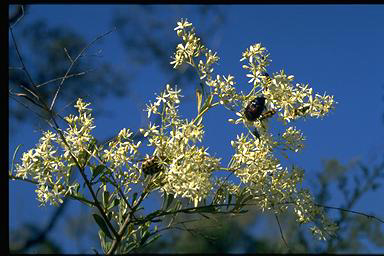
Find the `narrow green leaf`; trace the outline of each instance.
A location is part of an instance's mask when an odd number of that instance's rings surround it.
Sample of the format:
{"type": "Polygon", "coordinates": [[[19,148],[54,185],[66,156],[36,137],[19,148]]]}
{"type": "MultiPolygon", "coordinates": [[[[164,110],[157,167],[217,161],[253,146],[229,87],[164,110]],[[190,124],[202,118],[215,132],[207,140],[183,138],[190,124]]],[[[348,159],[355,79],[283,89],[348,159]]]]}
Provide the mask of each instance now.
{"type": "Polygon", "coordinates": [[[120,201],[119,199],[115,198],[112,203],[108,208],[108,210],[109,210],[118,205],[120,201]]]}
{"type": "Polygon", "coordinates": [[[92,176],[91,181],[92,181],[99,175],[100,175],[105,168],[105,166],[103,165],[99,165],[95,168],[91,168],[92,174],[92,176]]]}
{"type": "Polygon", "coordinates": [[[21,146],[23,145],[21,144],[19,144],[16,148],[13,155],[11,168],[10,171],[9,175],[12,175],[13,172],[14,162],[16,155],[16,154],[21,146]]]}
{"type": "Polygon", "coordinates": [[[160,234],[158,234],[154,236],[150,239],[148,241],[146,244],[147,245],[153,242],[159,238],[160,236],[160,234]]]}
{"type": "Polygon", "coordinates": [[[139,193],[135,192],[132,197],[132,206],[137,198],[138,194],[139,193]]]}
{"type": "Polygon", "coordinates": [[[162,209],[166,209],[167,199],[168,201],[168,196],[167,192],[164,192],[163,196],[164,196],[162,204],[162,209]]]}
{"type": "Polygon", "coordinates": [[[201,107],[202,101],[202,91],[198,89],[196,89],[196,94],[197,106],[198,114],[200,114],[201,107]]]}
{"type": "Polygon", "coordinates": [[[105,237],[106,239],[105,233],[101,230],[99,230],[98,233],[100,240],[101,246],[104,252],[108,252],[107,251],[105,248],[105,237]]]}
{"type": "Polygon", "coordinates": [[[107,208],[108,206],[110,195],[109,191],[105,190],[104,192],[103,190],[102,197],[102,201],[104,208],[107,208]]]}
{"type": "Polygon", "coordinates": [[[231,203],[232,199],[232,194],[228,194],[228,200],[227,209],[228,209],[231,203]]]}
{"type": "Polygon", "coordinates": [[[165,192],[164,197],[162,209],[165,210],[167,210],[173,201],[174,197],[173,198],[173,194],[166,194],[165,192]]]}
{"type": "Polygon", "coordinates": [[[113,239],[112,235],[111,235],[105,222],[103,218],[97,214],[92,214],[96,222],[102,231],[103,231],[105,235],[111,239],[113,239]]]}
{"type": "Polygon", "coordinates": [[[143,245],[150,236],[152,234],[147,230],[146,229],[143,233],[142,237],[140,241],[140,245],[143,245]]]}
{"type": "Polygon", "coordinates": [[[163,213],[163,210],[157,210],[151,213],[146,216],[146,219],[150,220],[154,218],[160,214],[163,213]]]}

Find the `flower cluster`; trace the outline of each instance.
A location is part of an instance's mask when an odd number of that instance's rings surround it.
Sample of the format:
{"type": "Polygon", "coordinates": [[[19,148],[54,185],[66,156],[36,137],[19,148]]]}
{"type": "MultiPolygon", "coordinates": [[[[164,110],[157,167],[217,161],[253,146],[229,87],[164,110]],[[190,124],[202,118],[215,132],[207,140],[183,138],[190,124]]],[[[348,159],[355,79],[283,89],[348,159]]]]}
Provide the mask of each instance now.
{"type": "MultiPolygon", "coordinates": [[[[219,75],[213,76],[212,64],[220,59],[216,54],[212,55],[196,38],[192,24],[182,20],[175,29],[179,37],[182,37],[184,45],[178,45],[172,64],[176,68],[185,63],[193,66],[210,91],[206,106],[203,112],[214,106],[223,105],[233,111],[239,106],[241,110],[234,111],[239,118],[235,120],[231,119],[229,121],[235,124],[243,123],[246,127],[255,126],[253,132],[249,129],[249,135],[237,135],[237,139],[231,142],[235,152],[231,159],[228,170],[232,171],[239,179],[248,192],[253,195],[254,199],[259,200],[260,207],[264,210],[283,211],[292,203],[298,217],[298,221],[304,223],[320,219],[321,227],[331,231],[333,227],[319,208],[314,206],[312,198],[308,197],[306,191],[297,186],[303,181],[304,170],[295,167],[290,170],[282,167],[279,160],[275,155],[275,150],[279,148],[298,152],[303,149],[305,138],[301,131],[292,126],[285,129],[277,140],[268,128],[268,119],[275,115],[284,125],[301,117],[324,117],[334,106],[333,96],[314,94],[312,89],[307,85],[300,84],[292,85],[294,76],[285,74],[283,70],[270,76],[267,72],[267,67],[271,62],[268,51],[259,43],[252,45],[243,52],[241,60],[248,62],[242,67],[249,72],[246,76],[251,79],[249,81],[253,86],[248,94],[236,92],[234,77],[230,75],[226,77],[219,75]],[[256,106],[261,110],[269,112],[269,114],[251,121],[245,117],[244,110],[257,97],[265,98],[265,106],[256,106]],[[198,57],[205,49],[206,61],[200,60],[197,67],[193,58],[198,57]],[[217,96],[217,101],[213,101],[213,96],[217,96]]],[[[219,192],[215,199],[220,201],[225,200],[225,195],[219,192]]],[[[313,227],[314,233],[319,234],[325,234],[320,232],[321,228],[313,227]]]]}
{"type": "Polygon", "coordinates": [[[159,97],[158,95],[156,103],[151,103],[147,108],[148,116],[152,114],[161,115],[162,119],[161,127],[155,125],[149,124],[148,129],[140,129],[146,138],[147,136],[149,142],[148,146],[154,147],[153,155],[157,156],[160,160],[161,164],[165,167],[165,171],[159,176],[162,185],[160,189],[164,192],[173,194],[180,197],[190,199],[196,205],[208,194],[212,187],[210,179],[213,171],[219,167],[219,159],[210,156],[205,148],[197,146],[197,143],[202,141],[204,129],[202,124],[195,124],[195,122],[180,118],[177,110],[180,96],[180,90],[172,89],[168,84],[165,90],[159,97]]]}
{"type": "Polygon", "coordinates": [[[284,138],[284,143],[286,148],[295,152],[298,152],[304,148],[304,142],[305,138],[301,131],[293,127],[290,127],[286,129],[282,136],[283,140],[284,138]]]}
{"type": "Polygon", "coordinates": [[[279,110],[279,116],[287,122],[289,122],[303,116],[320,117],[324,116],[333,108],[335,103],[332,96],[326,94],[322,95],[317,94],[313,95],[313,90],[308,85],[298,84],[294,86],[292,84],[294,77],[293,75],[287,75],[282,71],[279,73],[274,75],[274,76],[270,83],[263,84],[263,94],[268,100],[272,108],[279,110]]]}
{"type": "Polygon", "coordinates": [[[107,163],[110,170],[113,170],[113,174],[115,175],[116,179],[120,181],[122,185],[126,187],[126,191],[128,192],[132,189],[128,185],[139,182],[140,174],[138,165],[134,161],[138,152],[138,150],[141,144],[141,140],[135,144],[132,140],[131,137],[133,133],[129,129],[123,128],[119,133],[116,138],[108,143],[108,149],[104,149],[102,157],[103,161],[107,163]]]}
{"type": "Polygon", "coordinates": [[[37,188],[36,193],[39,200],[43,206],[48,202],[53,205],[57,205],[63,202],[61,197],[68,194],[73,194],[79,187],[79,183],[70,179],[75,168],[85,166],[89,158],[89,153],[93,150],[89,147],[94,139],[90,133],[94,127],[91,115],[91,111],[88,107],[90,103],[85,103],[80,99],[78,99],[75,106],[79,112],[79,116],[70,115],[64,119],[69,123],[69,128],[62,132],[62,137],[50,131],[44,132],[39,142],[35,148],[29,150],[28,153],[23,153],[21,165],[16,164],[16,176],[25,179],[30,177],[37,182],[37,188]]]}
{"type": "MultiPolygon", "coordinates": [[[[178,36],[182,39],[184,44],[179,44],[177,45],[175,54],[171,63],[174,68],[178,68],[185,62],[191,65],[195,65],[193,58],[200,56],[200,54],[206,50],[204,45],[201,43],[201,39],[196,36],[195,30],[190,23],[186,20],[182,20],[176,24],[179,25],[173,30],[176,30],[178,36]]],[[[216,57],[209,54],[206,59],[212,62],[217,61],[216,57]]]]}

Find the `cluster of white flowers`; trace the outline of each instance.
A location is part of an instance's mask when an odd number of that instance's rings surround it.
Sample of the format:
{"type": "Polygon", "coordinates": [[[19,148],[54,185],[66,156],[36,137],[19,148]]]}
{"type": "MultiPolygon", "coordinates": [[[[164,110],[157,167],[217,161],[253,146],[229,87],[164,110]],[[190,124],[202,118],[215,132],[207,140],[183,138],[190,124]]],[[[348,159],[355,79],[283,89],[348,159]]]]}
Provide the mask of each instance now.
{"type": "MultiPolygon", "coordinates": [[[[201,38],[197,37],[191,23],[186,20],[181,20],[180,22],[176,22],[178,26],[173,30],[176,30],[178,36],[183,40],[184,44],[179,44],[177,45],[175,54],[171,63],[175,69],[176,68],[180,67],[183,63],[187,63],[191,65],[195,65],[193,58],[200,56],[202,52],[205,52],[205,46],[201,42],[201,38]]],[[[207,62],[208,60],[212,63],[218,60],[214,55],[209,54],[207,57],[207,62]]],[[[209,68],[205,71],[210,72],[209,68]]]]}
{"type": "Polygon", "coordinates": [[[266,142],[267,141],[262,140],[248,139],[242,132],[241,136],[237,135],[237,140],[231,142],[231,143],[235,150],[235,153],[232,157],[232,161],[230,167],[241,180],[243,183],[247,184],[251,182],[263,184],[268,174],[276,170],[280,169],[280,165],[278,160],[274,157],[271,145],[266,142]]]}
{"type": "Polygon", "coordinates": [[[313,89],[308,86],[310,85],[297,84],[293,87],[292,82],[295,76],[291,75],[286,75],[283,70],[279,73],[274,75],[270,82],[262,84],[263,86],[263,95],[266,97],[272,108],[279,110],[279,116],[285,121],[289,122],[303,116],[320,117],[325,115],[333,108],[335,103],[332,96],[324,94],[323,96],[318,94],[313,95],[313,89]]]}
{"type": "Polygon", "coordinates": [[[180,197],[189,199],[196,205],[209,193],[212,187],[211,180],[211,172],[220,167],[219,159],[210,156],[204,147],[198,147],[196,143],[201,142],[203,137],[204,130],[202,124],[195,124],[195,121],[182,120],[179,116],[177,110],[180,96],[180,90],[174,90],[168,84],[166,90],[158,97],[156,102],[147,106],[148,117],[151,113],[161,115],[162,123],[161,127],[150,124],[148,129],[140,129],[146,138],[147,136],[149,142],[148,146],[154,147],[153,155],[157,156],[160,160],[161,164],[167,168],[158,177],[161,181],[162,185],[160,189],[164,192],[173,194],[180,197]],[[162,104],[162,111],[159,110],[162,104]]]}
{"type": "Polygon", "coordinates": [[[128,192],[132,189],[128,185],[139,182],[140,174],[139,168],[137,163],[134,163],[135,158],[138,154],[138,150],[141,144],[141,140],[135,144],[131,139],[133,133],[128,129],[125,128],[121,130],[116,138],[108,143],[109,149],[104,149],[104,153],[102,156],[103,161],[109,164],[109,169],[113,170],[113,174],[115,175],[116,179],[120,181],[122,185],[126,187],[126,192],[128,192]]]}
{"type": "Polygon", "coordinates": [[[65,140],[64,142],[61,136],[50,131],[44,132],[37,146],[26,153],[23,153],[22,161],[21,165],[16,164],[16,176],[25,179],[29,177],[38,182],[36,193],[41,204],[44,205],[48,202],[54,205],[58,205],[58,203],[62,203],[62,196],[73,193],[78,190],[79,184],[75,181],[71,181],[71,175],[79,165],[84,166],[89,159],[90,144],[94,139],[90,133],[94,127],[91,115],[91,111],[88,107],[90,103],[85,103],[80,99],[78,99],[75,106],[79,112],[79,116],[70,115],[65,118],[69,126],[63,133],[65,140]]]}
{"type": "Polygon", "coordinates": [[[305,138],[301,131],[296,129],[295,127],[290,127],[286,129],[282,136],[283,140],[284,138],[284,143],[286,148],[295,152],[298,152],[304,148],[304,142],[305,138]]]}
{"type": "MultiPolygon", "coordinates": [[[[226,77],[219,75],[213,76],[212,64],[216,63],[219,59],[216,53],[212,55],[200,42],[196,36],[191,23],[182,20],[175,29],[179,37],[183,38],[183,44],[179,44],[171,64],[176,68],[185,63],[195,68],[200,78],[205,80],[204,84],[211,90],[207,100],[209,104],[203,112],[214,106],[223,105],[233,111],[237,105],[241,109],[235,112],[239,118],[237,120],[229,119],[232,124],[243,124],[247,127],[252,126],[256,128],[253,132],[249,130],[249,135],[237,135],[237,139],[231,142],[235,152],[231,159],[228,170],[232,171],[236,176],[240,178],[241,182],[260,204],[262,210],[283,211],[292,203],[298,218],[298,222],[306,223],[320,218],[323,229],[315,227],[313,231],[321,237],[321,230],[327,229],[331,232],[334,227],[327,219],[319,208],[314,206],[313,199],[308,197],[309,193],[298,186],[303,180],[304,170],[295,167],[290,170],[281,166],[279,159],[275,157],[275,149],[280,148],[297,152],[303,149],[305,138],[301,131],[292,126],[287,128],[277,140],[267,127],[268,119],[275,114],[284,125],[301,117],[323,117],[333,108],[335,103],[332,96],[326,95],[313,94],[313,90],[307,85],[300,84],[292,85],[294,76],[286,74],[282,71],[271,75],[267,73],[267,68],[271,61],[267,49],[259,43],[250,46],[242,55],[241,61],[248,61],[242,67],[250,72],[246,76],[250,78],[249,82],[253,85],[249,93],[236,92],[234,77],[230,75],[226,77]],[[257,97],[265,98],[265,111],[270,111],[270,116],[250,121],[245,117],[244,110],[257,97]],[[200,59],[198,67],[194,64],[204,50],[206,54],[206,62],[200,59]],[[217,101],[212,97],[217,95],[217,101]]],[[[224,201],[228,192],[215,196],[215,200],[224,201]]]]}

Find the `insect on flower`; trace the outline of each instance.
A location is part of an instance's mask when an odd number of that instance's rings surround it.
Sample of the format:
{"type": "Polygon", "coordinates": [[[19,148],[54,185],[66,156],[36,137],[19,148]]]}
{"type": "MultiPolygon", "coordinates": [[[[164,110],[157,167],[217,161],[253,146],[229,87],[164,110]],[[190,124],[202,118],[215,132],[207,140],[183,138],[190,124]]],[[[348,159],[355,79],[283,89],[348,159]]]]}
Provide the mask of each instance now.
{"type": "Polygon", "coordinates": [[[246,107],[244,111],[244,114],[247,120],[250,121],[256,121],[260,116],[264,110],[265,108],[265,97],[264,99],[263,95],[252,100],[246,107]]]}
{"type": "MultiPolygon", "coordinates": [[[[262,112],[266,109],[265,104],[265,99],[263,96],[259,96],[251,101],[247,106],[244,111],[245,118],[249,121],[256,121],[257,119],[261,121],[268,118],[273,116],[276,112],[276,110],[274,109],[269,110],[265,112],[262,112]]],[[[260,135],[256,127],[252,132],[259,140],[260,136],[260,135]]]]}
{"type": "Polygon", "coordinates": [[[154,156],[152,156],[150,157],[145,159],[142,164],[141,166],[142,170],[145,175],[151,175],[155,174],[164,170],[162,167],[163,166],[160,166],[158,157],[154,156]]]}
{"type": "Polygon", "coordinates": [[[266,109],[265,104],[265,99],[263,96],[259,96],[251,101],[247,106],[244,111],[244,114],[247,120],[250,121],[263,120],[272,116],[276,113],[276,110],[272,109],[267,111],[263,113],[264,110],[266,109]]]}

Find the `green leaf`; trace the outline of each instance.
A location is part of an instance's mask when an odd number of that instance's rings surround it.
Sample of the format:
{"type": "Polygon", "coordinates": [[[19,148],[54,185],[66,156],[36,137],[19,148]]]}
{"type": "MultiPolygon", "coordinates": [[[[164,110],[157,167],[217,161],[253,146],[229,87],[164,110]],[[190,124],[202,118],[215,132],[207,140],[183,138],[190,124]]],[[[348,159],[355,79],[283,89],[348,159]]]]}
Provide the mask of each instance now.
{"type": "Polygon", "coordinates": [[[111,239],[113,239],[112,235],[111,235],[105,222],[103,218],[97,214],[92,214],[96,222],[102,231],[103,231],[105,235],[111,239]]]}
{"type": "Polygon", "coordinates": [[[137,198],[138,194],[139,193],[135,192],[132,197],[132,206],[137,198]]]}
{"type": "Polygon", "coordinates": [[[151,213],[146,216],[146,219],[150,220],[162,213],[164,212],[161,210],[157,210],[151,213]]]}
{"type": "Polygon", "coordinates": [[[228,209],[231,203],[232,199],[232,194],[228,194],[228,200],[227,209],[228,209]]]}
{"type": "Polygon", "coordinates": [[[202,101],[202,91],[198,89],[196,89],[196,94],[197,106],[198,114],[200,114],[201,107],[202,101]]]}
{"type": "Polygon", "coordinates": [[[84,195],[78,192],[76,194],[77,199],[76,200],[80,201],[90,207],[93,207],[93,205],[87,202],[88,200],[84,195]]]}
{"type": "Polygon", "coordinates": [[[109,191],[105,190],[104,192],[103,190],[102,197],[102,201],[104,208],[107,208],[108,206],[110,195],[109,191]]]}
{"type": "Polygon", "coordinates": [[[168,194],[164,193],[164,197],[162,209],[164,210],[168,209],[171,204],[172,203],[174,198],[173,195],[174,194],[168,194]]]}
{"type": "Polygon", "coordinates": [[[92,181],[99,175],[100,175],[105,168],[105,166],[103,165],[99,165],[95,168],[91,168],[92,174],[92,176],[91,181],[92,181]]]}
{"type": "Polygon", "coordinates": [[[214,206],[212,205],[208,206],[195,209],[197,210],[195,211],[200,213],[203,212],[209,213],[216,212],[216,210],[214,206]]]}
{"type": "Polygon", "coordinates": [[[108,210],[112,209],[114,207],[119,204],[120,200],[116,198],[115,198],[112,203],[108,208],[108,210]]]}
{"type": "Polygon", "coordinates": [[[10,171],[9,175],[10,174],[11,176],[13,172],[14,162],[16,155],[16,154],[21,146],[23,145],[21,144],[19,144],[16,148],[14,154],[13,153],[12,163],[10,171]]]}
{"type": "Polygon", "coordinates": [[[158,234],[156,235],[150,239],[148,241],[146,244],[147,245],[153,242],[159,238],[160,236],[160,234],[158,234]]]}
{"type": "Polygon", "coordinates": [[[98,233],[101,245],[102,248],[104,252],[106,252],[105,247],[105,233],[101,230],[99,230],[98,233]]]}
{"type": "Polygon", "coordinates": [[[143,233],[143,235],[140,241],[140,245],[143,245],[150,236],[152,234],[147,230],[146,229],[143,233]]]}

